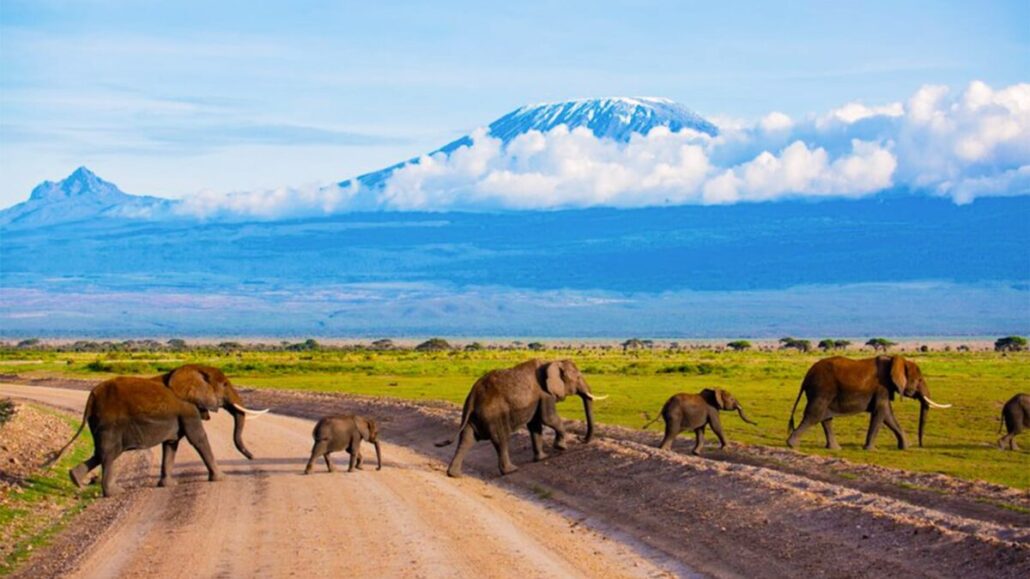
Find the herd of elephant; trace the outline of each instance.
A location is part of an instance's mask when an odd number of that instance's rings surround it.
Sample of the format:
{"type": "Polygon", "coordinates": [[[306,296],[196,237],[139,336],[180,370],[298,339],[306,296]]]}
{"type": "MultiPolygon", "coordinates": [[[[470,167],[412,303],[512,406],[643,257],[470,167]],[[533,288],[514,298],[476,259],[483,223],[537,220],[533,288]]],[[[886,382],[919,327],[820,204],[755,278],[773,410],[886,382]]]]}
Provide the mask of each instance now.
{"type": "MultiPolygon", "coordinates": [[[[114,476],[114,462],[123,451],[163,446],[159,487],[175,485],[172,473],[178,444],[183,437],[198,451],[213,482],[223,477],[212,454],[202,422],[221,407],[234,416],[234,445],[246,458],[253,459],[242,438],[246,417],[267,413],[246,408],[231,381],[218,368],[190,364],[152,378],[118,377],[102,382],[90,392],[78,432],[47,463],[52,464],[65,452],[88,424],[94,440],[94,455],[69,471],[74,484],[84,488],[90,471],[100,465],[103,495],[112,496],[120,491],[114,476]]],[[[509,439],[518,428],[528,427],[535,461],[545,459],[543,432],[545,426],[554,431],[554,449],[565,450],[567,435],[555,405],[571,395],[579,396],[584,406],[586,430],[580,441],[590,443],[595,431],[593,403],[606,397],[595,396],[576,364],[570,360],[548,361],[533,359],[510,368],[491,370],[475,382],[464,403],[455,452],[446,474],[460,477],[463,460],[476,441],[490,440],[497,452],[499,472],[506,475],[517,469],[509,457],[509,439]]],[[[900,356],[880,356],[861,360],[833,357],[817,361],[806,374],[791,412],[787,444],[793,448],[807,429],[819,423],[825,432],[827,448],[838,449],[832,426],[833,417],[867,412],[872,414],[864,448],[871,449],[883,424],[893,432],[901,449],[909,447],[890,405],[896,394],[921,402],[917,440],[921,447],[928,409],[951,407],[934,402],[918,365],[900,356]],[[808,398],[801,423],[795,429],[793,416],[802,395],[808,398]]],[[[706,389],[697,394],[678,393],[667,400],[658,418],[665,420],[665,434],[659,448],[668,450],[681,432],[691,429],[697,438],[692,453],[701,454],[706,426],[712,429],[724,448],[726,444],[718,412],[735,410],[745,422],[751,423],[739,402],[725,389],[706,389]]],[[[362,468],[361,443],[366,440],[375,446],[379,470],[383,465],[376,421],[361,416],[343,415],[322,418],[313,429],[313,447],[304,473],[309,474],[320,456],[332,473],[331,453],[345,450],[350,454],[349,471],[362,468]]],[[[1030,426],[1030,395],[1018,394],[1005,404],[1001,415],[1008,432],[997,441],[1002,448],[1016,449],[1014,437],[1030,426]]],[[[437,447],[449,445],[453,440],[438,442],[437,447]]]]}

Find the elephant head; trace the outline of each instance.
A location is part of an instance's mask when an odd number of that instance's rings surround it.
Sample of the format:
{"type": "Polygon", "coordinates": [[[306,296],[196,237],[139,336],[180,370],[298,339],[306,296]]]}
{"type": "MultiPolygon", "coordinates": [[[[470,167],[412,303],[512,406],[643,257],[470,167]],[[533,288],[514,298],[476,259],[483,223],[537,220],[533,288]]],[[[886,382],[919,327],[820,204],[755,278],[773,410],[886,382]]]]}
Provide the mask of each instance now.
{"type": "Polygon", "coordinates": [[[923,447],[923,438],[926,416],[929,408],[950,408],[951,404],[938,404],[929,397],[928,387],[919,367],[914,362],[907,360],[901,356],[895,356],[890,359],[890,387],[903,396],[919,400],[921,405],[920,411],[918,433],[919,446],[923,447]]]}
{"type": "Polygon", "coordinates": [[[746,416],[740,403],[727,391],[723,389],[705,389],[700,393],[704,399],[721,411],[725,410],[730,411],[736,410],[743,421],[749,424],[756,425],[756,423],[752,421],[746,416]]]}
{"type": "Polygon", "coordinates": [[[576,365],[570,360],[562,360],[545,363],[542,367],[541,385],[545,391],[554,396],[559,401],[564,400],[566,396],[573,395],[581,396],[587,423],[587,431],[583,441],[588,442],[592,439],[594,430],[593,401],[606,399],[608,396],[594,396],[591,392],[588,384],[576,365]]]}
{"type": "Polygon", "coordinates": [[[243,443],[242,434],[246,416],[260,416],[269,410],[255,411],[245,408],[242,404],[242,400],[235,388],[222,371],[214,367],[198,365],[185,365],[156,378],[182,399],[196,405],[204,419],[209,419],[209,412],[213,411],[217,412],[220,407],[225,409],[234,417],[234,443],[239,452],[249,459],[253,459],[253,455],[243,443]]]}
{"type": "Polygon", "coordinates": [[[381,470],[382,466],[381,455],[381,449],[378,437],[378,431],[376,421],[369,419],[364,419],[359,417],[356,421],[359,431],[362,437],[372,443],[375,447],[377,460],[377,470],[381,470]]]}

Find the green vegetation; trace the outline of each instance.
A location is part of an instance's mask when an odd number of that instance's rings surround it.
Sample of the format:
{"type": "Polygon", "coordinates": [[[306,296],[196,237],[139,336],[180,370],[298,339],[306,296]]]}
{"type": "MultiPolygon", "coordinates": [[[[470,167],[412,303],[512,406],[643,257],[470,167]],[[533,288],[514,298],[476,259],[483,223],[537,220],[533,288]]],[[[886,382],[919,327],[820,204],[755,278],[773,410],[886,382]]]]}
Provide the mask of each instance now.
{"type": "Polygon", "coordinates": [[[795,349],[802,352],[809,352],[812,348],[812,344],[810,340],[802,339],[798,339],[791,337],[784,337],[779,340],[782,349],[795,349]]]}
{"type": "Polygon", "coordinates": [[[13,401],[9,399],[2,399],[0,402],[0,426],[12,419],[15,413],[15,407],[13,401]]]}
{"type": "MultiPolygon", "coordinates": [[[[96,485],[82,492],[70,481],[67,472],[73,466],[89,457],[92,451],[92,439],[87,428],[66,454],[54,465],[42,472],[29,478],[19,493],[10,493],[4,503],[0,505],[0,525],[13,530],[13,550],[0,561],[0,576],[7,576],[33,551],[45,545],[91,502],[99,496],[101,490],[96,485]]],[[[75,429],[79,426],[78,419],[58,413],[42,407],[34,406],[38,410],[59,416],[75,429]]]]}
{"type": "MultiPolygon", "coordinates": [[[[611,397],[595,404],[599,421],[639,429],[647,412],[653,416],[671,394],[716,386],[728,388],[744,405],[759,427],[747,425],[731,414],[723,417],[729,440],[784,448],[788,416],[807,368],[826,353],[794,349],[737,351],[690,348],[641,347],[633,349],[596,345],[536,351],[491,345],[479,350],[452,349],[433,351],[322,346],[319,350],[295,352],[272,346],[247,346],[237,351],[211,346],[180,352],[148,352],[114,351],[102,353],[0,348],[0,372],[33,375],[62,375],[97,380],[116,374],[154,375],[190,361],[220,366],[240,385],[447,401],[461,405],[475,379],[490,369],[509,366],[531,357],[575,359],[596,392],[611,397]]],[[[802,440],[802,452],[837,456],[854,461],[1001,483],[1030,489],[1030,453],[999,451],[995,445],[1001,405],[1015,393],[1030,390],[1030,352],[953,351],[901,352],[921,365],[935,401],[955,404],[952,409],[930,411],[924,448],[898,451],[890,431],[882,429],[876,452],[861,451],[869,415],[837,418],[834,425],[843,449],[836,453],[823,449],[822,429],[812,429],[802,440]]],[[[894,404],[899,420],[914,445],[919,404],[911,399],[897,399],[894,404]]],[[[567,401],[561,405],[562,415],[582,419],[582,405],[567,401]]],[[[871,355],[853,350],[841,354],[859,357],[871,355]]]]}
{"type": "Polygon", "coordinates": [[[1010,336],[1006,337],[1000,338],[994,344],[995,351],[1022,351],[1027,349],[1027,339],[1020,336],[1010,336]]]}
{"type": "Polygon", "coordinates": [[[738,340],[727,343],[727,347],[735,351],[743,351],[752,348],[751,342],[744,340],[738,340]]]}
{"type": "MultiPolygon", "coordinates": [[[[896,343],[888,339],[880,337],[881,338],[870,338],[864,345],[871,347],[876,351],[881,351],[885,352],[897,344],[896,343]]],[[[960,350],[964,346],[959,346],[960,350]]]]}

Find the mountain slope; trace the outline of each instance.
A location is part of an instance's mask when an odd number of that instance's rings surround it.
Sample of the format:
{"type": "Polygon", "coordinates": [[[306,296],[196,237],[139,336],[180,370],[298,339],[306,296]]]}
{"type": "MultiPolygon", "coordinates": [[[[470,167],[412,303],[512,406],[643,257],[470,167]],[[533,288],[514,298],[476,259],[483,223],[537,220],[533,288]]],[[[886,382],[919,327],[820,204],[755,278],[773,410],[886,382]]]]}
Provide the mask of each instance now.
{"type": "MultiPolygon", "coordinates": [[[[645,135],[655,128],[664,127],[674,132],[687,129],[714,136],[719,132],[716,126],[688,108],[669,99],[650,97],[612,97],[597,99],[580,99],[523,106],[497,119],[487,127],[489,136],[500,139],[505,146],[517,137],[530,131],[548,132],[562,125],[571,129],[586,128],[599,138],[606,138],[625,143],[635,134],[645,135]]],[[[420,159],[416,158],[339,183],[341,187],[353,186],[356,180],[364,190],[362,205],[375,204],[371,194],[380,188],[397,169],[409,163],[418,163],[420,159]]],[[[473,142],[471,136],[466,135],[428,154],[444,153],[448,154],[463,146],[470,146],[473,142]]]]}
{"type": "Polygon", "coordinates": [[[85,167],[80,167],[60,182],[45,181],[33,189],[28,200],[0,212],[0,227],[7,229],[21,229],[102,219],[128,220],[133,219],[157,219],[170,217],[173,201],[146,196],[137,196],[124,193],[115,185],[100,178],[85,167]]]}

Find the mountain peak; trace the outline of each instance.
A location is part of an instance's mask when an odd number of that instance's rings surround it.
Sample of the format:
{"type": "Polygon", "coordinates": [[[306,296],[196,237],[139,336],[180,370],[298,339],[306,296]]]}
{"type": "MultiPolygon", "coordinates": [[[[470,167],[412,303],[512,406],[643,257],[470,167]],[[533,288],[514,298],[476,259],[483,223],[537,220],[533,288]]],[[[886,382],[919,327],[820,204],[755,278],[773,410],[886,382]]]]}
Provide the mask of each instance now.
{"type": "Polygon", "coordinates": [[[549,131],[560,125],[564,125],[571,129],[582,127],[589,129],[596,137],[625,142],[635,133],[646,134],[656,127],[663,126],[674,132],[687,129],[714,136],[718,134],[717,127],[690,109],[670,99],[659,97],[608,97],[602,98],[577,99],[523,106],[500,118],[489,126],[491,135],[506,142],[529,130],[549,131]]]}
{"type": "Polygon", "coordinates": [[[94,173],[84,166],[80,166],[61,182],[45,181],[31,191],[30,199],[43,200],[50,200],[89,196],[102,197],[123,194],[115,185],[100,178],[94,173]]]}

